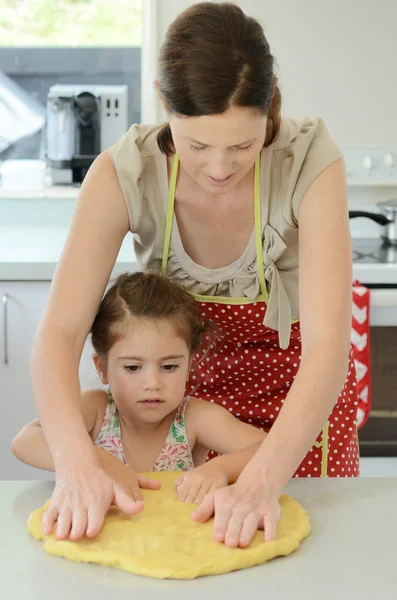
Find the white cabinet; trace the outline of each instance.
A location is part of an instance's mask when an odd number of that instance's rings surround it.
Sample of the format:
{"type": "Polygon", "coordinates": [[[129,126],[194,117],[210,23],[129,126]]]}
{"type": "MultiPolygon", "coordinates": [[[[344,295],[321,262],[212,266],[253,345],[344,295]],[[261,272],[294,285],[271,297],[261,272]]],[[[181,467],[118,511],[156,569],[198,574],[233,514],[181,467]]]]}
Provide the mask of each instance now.
{"type": "MultiPolygon", "coordinates": [[[[14,457],[10,449],[12,439],[25,424],[37,416],[37,412],[33,397],[29,371],[29,358],[36,331],[44,309],[50,286],[49,281],[0,281],[0,389],[1,395],[0,480],[39,479],[53,479],[52,473],[35,469],[23,464],[14,457]]],[[[80,367],[80,379],[82,389],[100,386],[92,361],[92,351],[90,343],[87,341],[83,354],[80,367]]]]}

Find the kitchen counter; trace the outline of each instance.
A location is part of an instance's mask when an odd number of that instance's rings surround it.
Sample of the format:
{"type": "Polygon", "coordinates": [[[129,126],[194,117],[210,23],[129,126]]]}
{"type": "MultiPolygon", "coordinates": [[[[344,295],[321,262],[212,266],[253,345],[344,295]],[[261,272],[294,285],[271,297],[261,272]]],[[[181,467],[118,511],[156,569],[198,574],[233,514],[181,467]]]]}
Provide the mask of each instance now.
{"type": "MultiPolygon", "coordinates": [[[[0,280],[7,281],[19,280],[17,281],[51,281],[65,241],[69,228],[61,226],[41,227],[19,226],[21,227],[0,227],[0,280]]],[[[133,248],[132,235],[128,233],[121,247],[116,263],[112,272],[112,277],[127,271],[135,271],[138,267],[133,248]]]]}
{"type": "Polygon", "coordinates": [[[30,537],[26,529],[26,521],[31,511],[41,506],[51,494],[53,482],[0,482],[0,567],[1,597],[18,600],[87,599],[106,600],[110,598],[148,600],[160,597],[164,600],[203,600],[235,600],[243,598],[266,598],[270,600],[375,600],[394,600],[397,596],[396,544],[397,536],[397,478],[313,479],[291,481],[285,491],[296,498],[308,512],[312,526],[312,532],[295,553],[286,558],[279,558],[261,566],[220,576],[207,577],[190,581],[153,580],[129,574],[120,570],[94,565],[75,563],[45,553],[41,543],[30,537]]]}
{"type": "MultiPolygon", "coordinates": [[[[28,281],[51,281],[65,241],[68,233],[68,224],[53,224],[54,217],[48,217],[49,223],[45,226],[22,224],[10,226],[0,226],[0,280],[19,281],[23,280],[28,281]]],[[[123,272],[137,270],[138,266],[133,248],[132,236],[129,232],[124,240],[112,273],[112,278],[123,272]]],[[[353,278],[363,282],[368,281],[368,273],[371,273],[371,281],[373,281],[373,264],[353,264],[353,278]]],[[[376,265],[376,273],[383,277],[386,270],[393,280],[397,278],[397,265],[376,265]]],[[[38,210],[45,211],[47,207],[45,205],[38,210]]],[[[66,214],[62,216],[66,221],[66,214]]],[[[67,213],[67,207],[63,211],[67,213]]]]}

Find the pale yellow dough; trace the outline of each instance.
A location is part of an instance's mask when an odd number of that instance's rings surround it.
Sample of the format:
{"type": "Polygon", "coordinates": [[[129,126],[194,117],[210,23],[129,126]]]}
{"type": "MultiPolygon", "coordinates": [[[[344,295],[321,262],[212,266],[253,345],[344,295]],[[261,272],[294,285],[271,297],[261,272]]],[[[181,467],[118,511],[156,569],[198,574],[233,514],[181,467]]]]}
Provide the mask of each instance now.
{"type": "Polygon", "coordinates": [[[297,501],[286,495],[281,496],[280,501],[282,511],[275,541],[263,543],[263,531],[258,531],[247,549],[230,548],[212,539],[213,519],[204,524],[193,521],[190,514],[195,505],[178,502],[173,483],[179,474],[174,472],[147,473],[147,475],[162,482],[162,489],[158,491],[144,491],[145,510],[136,516],[127,516],[113,507],[109,510],[101,533],[93,540],[85,538],[81,542],[57,541],[54,535],[44,536],[41,529],[41,522],[45,507],[35,511],[29,516],[28,531],[36,540],[44,539],[44,548],[48,553],[66,558],[73,561],[90,562],[120,568],[135,574],[156,578],[192,579],[200,576],[224,573],[261,564],[277,556],[290,554],[298,548],[300,541],[310,533],[310,526],[307,514],[297,501]]]}

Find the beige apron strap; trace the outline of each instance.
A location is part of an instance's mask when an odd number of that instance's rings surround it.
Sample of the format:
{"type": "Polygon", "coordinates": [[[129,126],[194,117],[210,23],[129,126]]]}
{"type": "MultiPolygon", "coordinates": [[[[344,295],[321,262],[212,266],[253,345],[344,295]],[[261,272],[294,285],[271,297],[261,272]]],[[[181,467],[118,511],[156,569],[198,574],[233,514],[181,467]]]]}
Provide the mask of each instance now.
{"type": "Polygon", "coordinates": [[[167,268],[170,244],[174,213],[175,192],[179,161],[178,155],[176,152],[173,162],[173,164],[170,185],[168,197],[167,209],[166,222],[165,235],[164,239],[162,261],[162,270],[166,273],[167,268]]]}

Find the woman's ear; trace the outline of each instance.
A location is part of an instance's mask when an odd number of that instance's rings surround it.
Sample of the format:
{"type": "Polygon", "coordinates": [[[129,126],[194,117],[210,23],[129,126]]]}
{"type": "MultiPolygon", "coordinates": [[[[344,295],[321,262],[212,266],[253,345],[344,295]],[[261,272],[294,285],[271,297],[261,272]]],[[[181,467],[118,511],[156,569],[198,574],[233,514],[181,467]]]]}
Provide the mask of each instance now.
{"type": "Polygon", "coordinates": [[[104,358],[98,355],[99,354],[94,354],[93,356],[93,360],[98,374],[100,378],[102,384],[105,385],[109,384],[109,381],[106,372],[106,366],[104,358]]]}
{"type": "Polygon", "coordinates": [[[154,83],[160,101],[165,111],[167,112],[167,107],[164,99],[160,91],[159,82],[157,79],[154,83]]]}

